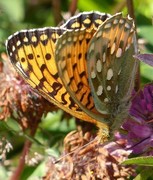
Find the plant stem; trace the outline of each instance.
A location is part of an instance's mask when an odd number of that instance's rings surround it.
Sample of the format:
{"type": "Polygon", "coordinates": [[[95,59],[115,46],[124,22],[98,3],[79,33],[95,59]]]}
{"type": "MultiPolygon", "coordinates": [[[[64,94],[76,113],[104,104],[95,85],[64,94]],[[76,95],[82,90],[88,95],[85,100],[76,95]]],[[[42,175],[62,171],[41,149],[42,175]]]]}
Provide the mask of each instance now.
{"type": "Polygon", "coordinates": [[[72,0],[69,7],[69,11],[71,14],[72,17],[75,13],[77,9],[77,6],[78,0],[72,0]]]}
{"type": "Polygon", "coordinates": [[[25,164],[25,158],[28,153],[32,143],[28,140],[27,139],[24,145],[23,149],[19,162],[18,166],[14,172],[11,178],[9,179],[12,180],[20,180],[20,177],[24,168],[25,164]]]}
{"type": "Polygon", "coordinates": [[[62,21],[61,10],[61,0],[52,0],[52,5],[54,17],[55,25],[57,25],[62,21]]]}
{"type": "MultiPolygon", "coordinates": [[[[13,173],[10,179],[11,180],[20,180],[20,178],[25,166],[25,160],[26,156],[29,152],[30,148],[32,144],[33,143],[29,140],[26,140],[24,144],[24,145],[21,156],[20,157],[19,163],[16,169],[13,173]]],[[[33,137],[37,129],[39,122],[40,121],[35,121],[38,123],[34,124],[34,125],[31,129],[30,136],[31,136],[33,137]]]]}

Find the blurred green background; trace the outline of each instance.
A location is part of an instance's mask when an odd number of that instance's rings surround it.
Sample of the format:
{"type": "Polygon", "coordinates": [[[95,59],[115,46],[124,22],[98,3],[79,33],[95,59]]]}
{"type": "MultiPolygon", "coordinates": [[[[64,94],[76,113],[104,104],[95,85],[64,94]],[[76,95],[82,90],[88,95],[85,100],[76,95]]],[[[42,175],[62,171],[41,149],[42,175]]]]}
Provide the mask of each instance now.
{"type": "MultiPolygon", "coordinates": [[[[64,17],[68,17],[71,6],[72,1],[68,0],[4,0],[0,0],[0,53],[6,52],[4,43],[8,36],[19,30],[23,29],[38,28],[49,26],[57,26],[58,21],[64,17]],[[59,11],[61,14],[59,17],[59,11]]],[[[67,133],[75,128],[75,123],[74,118],[70,119],[68,124],[66,120],[61,122],[63,112],[59,110],[59,111],[53,113],[49,113],[43,120],[40,125],[40,128],[37,133],[36,137],[43,145],[38,147],[37,143],[32,146],[31,152],[39,151],[39,153],[44,155],[44,160],[46,155],[50,154],[58,156],[60,150],[59,145],[61,142],[60,140],[64,138],[67,133]],[[43,148],[44,143],[47,150],[43,148]]],[[[136,20],[139,43],[141,53],[153,53],[153,28],[152,24],[153,6],[153,0],[133,0],[134,6],[134,11],[136,20]]],[[[14,149],[8,154],[7,161],[0,164],[0,179],[7,179],[10,173],[15,166],[17,166],[18,161],[23,145],[25,139],[25,135],[22,135],[19,129],[16,128],[16,124],[11,118],[7,125],[3,122],[0,123],[0,137],[5,136],[7,137],[13,146],[14,149]],[[15,128],[15,132],[12,137],[12,132],[15,128]],[[18,141],[15,139],[18,138],[18,141]]],[[[77,10],[78,12],[95,10],[112,14],[122,11],[125,16],[128,12],[126,1],[122,0],[90,0],[86,1],[82,0],[78,0],[77,5],[77,10]]],[[[22,175],[22,180],[27,179],[32,179],[37,176],[41,176],[44,174],[44,170],[45,166],[44,161],[39,164],[31,167],[26,167],[22,175]]],[[[147,65],[141,62],[141,83],[142,85],[153,80],[153,69],[147,65]]]]}

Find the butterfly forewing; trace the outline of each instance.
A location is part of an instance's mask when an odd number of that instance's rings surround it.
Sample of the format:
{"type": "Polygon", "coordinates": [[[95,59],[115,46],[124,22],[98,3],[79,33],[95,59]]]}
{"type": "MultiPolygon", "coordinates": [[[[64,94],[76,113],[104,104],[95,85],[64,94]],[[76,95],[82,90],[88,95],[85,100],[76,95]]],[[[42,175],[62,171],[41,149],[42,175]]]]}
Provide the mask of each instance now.
{"type": "Polygon", "coordinates": [[[79,30],[83,29],[86,29],[86,31],[90,31],[89,32],[93,30],[97,30],[97,28],[108,18],[112,16],[109,14],[97,12],[90,11],[92,12],[86,12],[80,13],[77,15],[70,18],[70,20],[69,20],[64,24],[61,26],[67,29],[74,29],[72,30],[81,29],[79,30]]]}
{"type": "Polygon", "coordinates": [[[26,81],[35,89],[48,100],[62,109],[76,117],[85,120],[95,123],[95,121],[80,109],[67,92],[63,85],[61,80],[58,75],[57,69],[54,56],[55,48],[55,44],[60,35],[65,31],[65,29],[55,28],[44,28],[42,29],[37,29],[21,31],[16,33],[8,38],[8,40],[6,44],[9,55],[12,63],[17,70],[26,81]]]}
{"type": "MultiPolygon", "coordinates": [[[[88,52],[87,57],[87,61],[89,82],[94,100],[95,105],[97,110],[102,113],[106,114],[110,114],[110,121],[112,117],[117,116],[124,112],[128,110],[127,106],[133,87],[135,75],[137,67],[136,62],[133,58],[133,55],[136,53],[134,48],[133,41],[135,38],[134,28],[133,21],[128,18],[123,18],[121,14],[118,14],[106,20],[99,28],[92,39],[90,43],[88,52]]],[[[111,124],[118,122],[111,122],[111,124]]]]}
{"type": "Polygon", "coordinates": [[[53,77],[56,76],[57,72],[56,64],[55,63],[53,53],[54,55],[55,43],[58,37],[62,34],[64,30],[58,29],[49,29],[45,28],[47,29],[31,30],[27,31],[29,30],[19,32],[10,37],[7,44],[8,51],[12,62],[15,67],[18,67],[18,69],[30,84],[33,88],[41,88],[48,93],[52,92],[51,86],[49,84],[54,85],[51,83],[55,81],[59,81],[53,77]]]}

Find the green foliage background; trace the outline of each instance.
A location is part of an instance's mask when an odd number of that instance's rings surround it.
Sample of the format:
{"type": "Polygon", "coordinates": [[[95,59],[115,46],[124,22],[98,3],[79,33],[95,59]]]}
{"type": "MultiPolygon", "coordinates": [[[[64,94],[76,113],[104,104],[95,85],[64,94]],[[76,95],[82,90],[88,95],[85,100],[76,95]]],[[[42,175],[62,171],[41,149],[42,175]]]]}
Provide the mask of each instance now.
{"type": "MultiPolygon", "coordinates": [[[[50,0],[0,0],[0,53],[6,51],[4,44],[8,36],[19,30],[24,29],[36,28],[48,26],[55,26],[54,15],[54,9],[52,5],[52,1],[50,0]]],[[[49,113],[46,118],[41,118],[43,119],[37,132],[36,137],[38,141],[32,147],[31,152],[38,151],[44,155],[44,161],[38,165],[31,168],[26,167],[22,175],[22,180],[28,179],[32,179],[37,176],[42,176],[44,173],[45,161],[45,157],[49,154],[53,155],[58,156],[60,150],[59,145],[61,142],[60,140],[70,131],[75,128],[75,123],[73,117],[67,124],[67,121],[60,121],[62,118],[62,110],[57,112],[49,113]]],[[[153,53],[153,29],[152,25],[153,5],[153,0],[133,0],[134,4],[134,9],[138,31],[138,37],[145,42],[144,48],[140,51],[143,53],[153,53]]],[[[26,135],[21,133],[20,129],[16,123],[13,119],[9,119],[8,123],[0,122],[0,136],[1,138],[4,134],[12,144],[14,149],[9,153],[7,158],[12,162],[8,165],[4,166],[0,163],[0,176],[3,180],[7,179],[13,167],[17,166],[18,161],[23,145],[25,139],[27,138],[26,135]]],[[[96,10],[112,14],[121,11],[126,15],[128,11],[127,10],[126,1],[122,0],[90,0],[86,1],[82,0],[78,0],[78,11],[87,11],[96,10]]],[[[142,85],[153,80],[153,69],[147,65],[141,63],[141,69],[142,85]]],[[[61,11],[63,14],[68,12],[69,6],[71,1],[67,0],[61,0],[61,11]]],[[[34,138],[33,141],[36,141],[34,138]]]]}

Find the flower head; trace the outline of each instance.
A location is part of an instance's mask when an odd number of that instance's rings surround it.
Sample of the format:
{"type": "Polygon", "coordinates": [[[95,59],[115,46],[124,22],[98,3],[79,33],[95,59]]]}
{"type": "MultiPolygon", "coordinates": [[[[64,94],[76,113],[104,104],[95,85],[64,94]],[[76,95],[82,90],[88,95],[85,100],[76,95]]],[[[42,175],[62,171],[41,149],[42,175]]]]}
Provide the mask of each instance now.
{"type": "Polygon", "coordinates": [[[124,138],[125,145],[127,149],[131,149],[135,154],[143,153],[147,153],[147,155],[149,155],[153,154],[153,149],[152,151],[153,145],[153,84],[148,84],[141,90],[137,93],[135,95],[132,101],[132,104],[130,110],[131,119],[126,121],[123,125],[122,128],[128,133],[117,133],[116,136],[118,140],[123,140],[124,138]]]}
{"type": "Polygon", "coordinates": [[[23,129],[30,127],[32,127],[40,121],[42,116],[44,112],[47,112],[53,109],[53,106],[46,100],[33,91],[30,87],[16,72],[9,62],[8,57],[4,54],[2,54],[2,58],[5,62],[1,63],[0,74],[0,105],[1,109],[0,116],[0,120],[5,120],[9,117],[12,117],[19,122],[23,129]]]}
{"type": "Polygon", "coordinates": [[[114,142],[108,144],[104,146],[103,144],[99,142],[98,138],[94,138],[93,134],[90,132],[83,133],[82,131],[77,132],[75,131],[68,134],[65,139],[64,144],[64,153],[63,151],[64,156],[62,157],[55,163],[49,159],[48,169],[49,169],[44,180],[51,179],[107,179],[126,179],[135,174],[135,170],[130,166],[122,166],[120,163],[128,157],[130,153],[130,151],[125,150],[114,142]]]}

